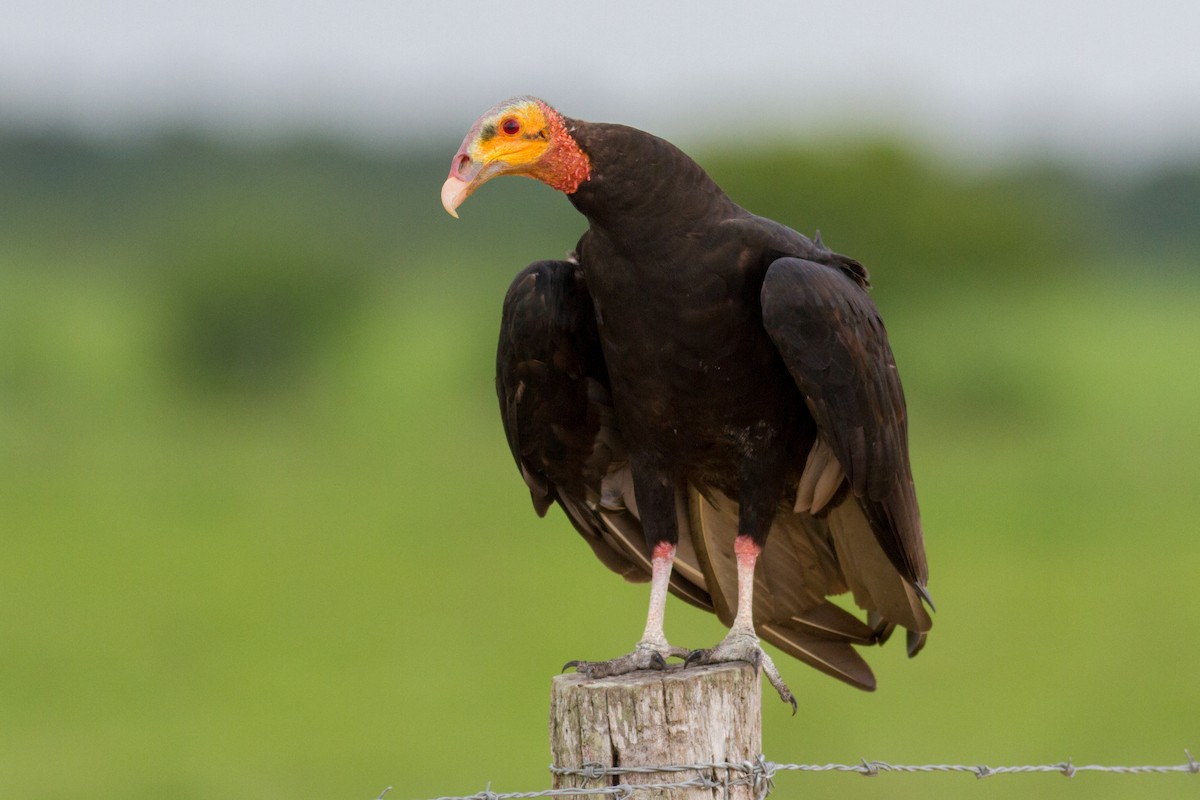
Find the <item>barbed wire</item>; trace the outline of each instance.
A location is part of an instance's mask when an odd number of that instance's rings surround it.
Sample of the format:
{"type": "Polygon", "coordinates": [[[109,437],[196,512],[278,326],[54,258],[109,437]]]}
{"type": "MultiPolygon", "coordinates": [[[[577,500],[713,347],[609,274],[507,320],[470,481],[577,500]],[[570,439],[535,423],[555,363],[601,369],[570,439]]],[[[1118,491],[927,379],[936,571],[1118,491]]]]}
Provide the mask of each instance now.
{"type": "Polygon", "coordinates": [[[1070,760],[1053,764],[1006,766],[944,764],[906,765],[864,759],[857,764],[793,764],[768,761],[761,755],[753,761],[735,762],[718,762],[640,767],[611,767],[596,763],[586,763],[577,767],[550,766],[551,774],[562,777],[579,777],[589,780],[633,775],[674,774],[688,772],[725,774],[721,780],[702,774],[684,781],[612,785],[592,788],[578,787],[514,793],[493,793],[489,785],[484,791],[473,795],[440,797],[433,800],[529,800],[547,797],[610,797],[627,800],[644,791],[696,788],[713,790],[722,788],[727,798],[731,787],[750,786],[756,800],[765,800],[774,787],[774,776],[781,771],[854,773],[867,777],[875,777],[885,772],[918,773],[969,773],[980,779],[1001,775],[1055,773],[1071,778],[1082,772],[1134,775],[1179,773],[1200,774],[1200,763],[1185,749],[1186,763],[1175,765],[1116,766],[1092,764],[1077,765],[1070,760]]]}

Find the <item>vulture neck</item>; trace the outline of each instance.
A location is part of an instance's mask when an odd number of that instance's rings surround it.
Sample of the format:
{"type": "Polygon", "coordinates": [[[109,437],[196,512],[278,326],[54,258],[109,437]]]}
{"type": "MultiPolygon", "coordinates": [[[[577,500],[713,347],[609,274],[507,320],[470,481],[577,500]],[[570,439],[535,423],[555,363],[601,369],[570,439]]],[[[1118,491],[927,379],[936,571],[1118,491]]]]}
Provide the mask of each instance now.
{"type": "Polygon", "coordinates": [[[650,134],[627,126],[566,120],[567,130],[591,161],[591,176],[568,196],[573,205],[596,227],[603,229],[623,240],[651,242],[668,238],[675,232],[684,234],[706,221],[735,214],[739,209],[697,163],[671,143],[650,134]]]}

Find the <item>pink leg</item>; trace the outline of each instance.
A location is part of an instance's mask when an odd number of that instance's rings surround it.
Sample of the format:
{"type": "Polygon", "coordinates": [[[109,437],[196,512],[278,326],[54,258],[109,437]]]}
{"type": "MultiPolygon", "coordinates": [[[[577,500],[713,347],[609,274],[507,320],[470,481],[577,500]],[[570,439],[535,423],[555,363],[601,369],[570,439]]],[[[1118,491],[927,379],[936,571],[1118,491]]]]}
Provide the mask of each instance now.
{"type": "Polygon", "coordinates": [[[763,672],[784,701],[791,703],[794,714],[797,707],[796,701],[787,687],[769,655],[763,651],[755,632],[753,620],[753,598],[755,565],[762,549],[750,536],[739,536],[735,537],[734,548],[737,561],[738,585],[738,606],[733,623],[726,637],[711,650],[695,651],[688,656],[687,663],[707,664],[745,661],[762,668],[763,672]]]}
{"type": "Polygon", "coordinates": [[[753,606],[754,572],[756,563],[762,548],[749,536],[737,536],[734,545],[737,562],[738,584],[738,603],[737,612],[731,630],[753,633],[754,629],[752,612],[753,606]]]}
{"type": "Polygon", "coordinates": [[[664,669],[667,657],[685,658],[688,654],[687,649],[671,646],[665,636],[663,626],[666,600],[676,547],[668,542],[661,542],[653,549],[651,566],[652,570],[650,600],[644,632],[633,652],[611,660],[598,662],[572,661],[566,665],[593,678],[597,678],[619,675],[641,669],[664,669]]]}
{"type": "Polygon", "coordinates": [[[676,546],[667,542],[661,542],[654,549],[652,559],[651,595],[646,624],[639,646],[647,644],[663,649],[668,647],[663,628],[665,609],[665,605],[676,546]]]}

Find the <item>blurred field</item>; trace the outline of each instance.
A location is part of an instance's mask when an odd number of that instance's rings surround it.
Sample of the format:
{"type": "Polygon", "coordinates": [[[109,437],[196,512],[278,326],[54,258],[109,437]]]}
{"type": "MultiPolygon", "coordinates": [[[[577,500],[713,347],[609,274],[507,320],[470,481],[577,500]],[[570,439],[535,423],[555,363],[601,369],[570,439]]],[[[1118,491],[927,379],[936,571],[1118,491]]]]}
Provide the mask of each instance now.
{"type": "MultiPolygon", "coordinates": [[[[569,250],[583,226],[565,201],[531,182],[504,181],[479,192],[455,223],[437,205],[442,160],[349,152],[321,142],[239,149],[182,138],[119,148],[44,137],[8,137],[0,150],[0,566],[0,798],[373,798],[389,784],[398,798],[545,789],[547,682],[565,660],[623,653],[642,630],[646,589],[625,584],[600,566],[557,512],[538,521],[508,454],[494,406],[491,358],[506,281],[526,262],[569,250]]],[[[928,649],[910,663],[897,643],[870,654],[881,689],[862,695],[791,661],[780,664],[801,704],[797,717],[768,702],[764,748],[774,761],[953,763],[1179,763],[1200,749],[1200,641],[1196,637],[1200,463],[1200,284],[1194,224],[1196,170],[1130,179],[1079,175],[1046,165],[978,175],[950,171],[896,147],[867,143],[749,154],[713,151],[704,163],[749,207],[823,236],[870,266],[908,392],[915,463],[938,611],[928,649]]],[[[777,796],[932,797],[1194,797],[1200,786],[1192,776],[1105,777],[848,776],[782,774],[777,796]]],[[[666,630],[678,644],[706,647],[722,634],[717,621],[672,600],[666,630]]]]}

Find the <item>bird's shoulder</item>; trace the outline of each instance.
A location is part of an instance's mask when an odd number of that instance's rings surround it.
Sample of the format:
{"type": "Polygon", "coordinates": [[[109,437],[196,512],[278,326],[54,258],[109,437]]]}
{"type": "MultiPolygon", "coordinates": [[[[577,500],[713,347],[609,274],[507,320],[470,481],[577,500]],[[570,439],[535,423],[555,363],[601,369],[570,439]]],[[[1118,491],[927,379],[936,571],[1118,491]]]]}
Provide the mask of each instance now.
{"type": "Polygon", "coordinates": [[[778,259],[788,257],[800,259],[841,271],[863,289],[870,288],[869,272],[857,259],[833,251],[823,243],[819,231],[811,238],[777,221],[739,209],[742,213],[732,215],[716,223],[725,237],[731,237],[742,243],[744,251],[755,254],[763,270],[778,259]]]}

